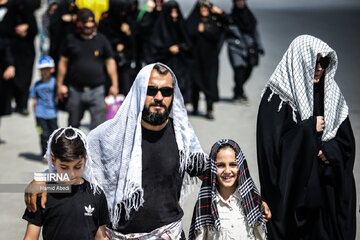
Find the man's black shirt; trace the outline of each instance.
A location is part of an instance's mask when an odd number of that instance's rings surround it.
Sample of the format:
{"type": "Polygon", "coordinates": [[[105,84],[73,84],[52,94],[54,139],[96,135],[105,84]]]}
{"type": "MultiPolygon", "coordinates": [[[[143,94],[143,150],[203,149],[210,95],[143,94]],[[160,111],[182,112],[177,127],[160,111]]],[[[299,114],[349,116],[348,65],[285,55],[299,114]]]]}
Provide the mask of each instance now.
{"type": "Polygon", "coordinates": [[[61,55],[68,58],[69,60],[67,67],[67,76],[66,78],[70,85],[76,87],[85,87],[83,86],[96,87],[105,84],[108,75],[105,66],[105,60],[114,56],[109,42],[103,34],[97,33],[98,34],[91,39],[83,39],[80,35],[70,34],[68,35],[62,48],[61,55]]]}
{"type": "Polygon", "coordinates": [[[117,230],[123,234],[136,233],[148,233],[156,229],[181,219],[183,215],[183,211],[179,204],[179,200],[181,191],[183,176],[179,171],[180,167],[179,152],[176,141],[174,128],[171,118],[168,124],[160,131],[153,131],[142,128],[142,185],[144,192],[144,205],[137,211],[131,211],[130,218],[127,222],[124,217],[125,210],[122,209],[120,222],[117,230]]]}

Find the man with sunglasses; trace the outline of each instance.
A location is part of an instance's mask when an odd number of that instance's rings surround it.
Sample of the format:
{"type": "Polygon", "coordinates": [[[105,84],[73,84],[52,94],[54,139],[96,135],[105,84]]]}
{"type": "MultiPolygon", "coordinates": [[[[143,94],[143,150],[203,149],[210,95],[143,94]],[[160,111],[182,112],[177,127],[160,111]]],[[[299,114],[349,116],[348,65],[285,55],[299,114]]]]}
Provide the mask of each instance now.
{"type": "MultiPolygon", "coordinates": [[[[179,201],[194,182],[190,177],[202,174],[206,164],[207,156],[203,151],[188,119],[183,99],[174,74],[166,65],[158,63],[145,66],[138,74],[120,109],[114,118],[105,122],[90,132],[88,137],[89,149],[91,159],[89,164],[93,164],[94,175],[99,186],[103,189],[107,199],[112,221],[107,231],[108,239],[185,239],[181,222],[183,211],[179,201]]],[[[25,197],[27,206],[30,211],[36,211],[36,194],[26,194],[25,197]]]]}
{"type": "Polygon", "coordinates": [[[338,86],[334,80],[338,61],[336,52],[324,42],[314,37],[307,35],[303,35],[296,38],[289,47],[265,87],[259,109],[257,123],[257,147],[259,174],[262,196],[271,209],[273,217],[268,224],[269,239],[284,240],[290,239],[294,240],[307,239],[347,240],[355,239],[356,229],[356,196],[353,169],[355,154],[355,142],[348,114],[348,106],[338,86]]]}

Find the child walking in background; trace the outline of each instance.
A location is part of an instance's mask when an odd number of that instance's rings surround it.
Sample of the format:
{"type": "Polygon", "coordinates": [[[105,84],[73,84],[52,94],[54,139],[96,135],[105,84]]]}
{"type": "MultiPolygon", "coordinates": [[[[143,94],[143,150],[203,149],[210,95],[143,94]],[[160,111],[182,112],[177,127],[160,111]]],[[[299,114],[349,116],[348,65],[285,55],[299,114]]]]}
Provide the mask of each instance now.
{"type": "Polygon", "coordinates": [[[46,153],[47,141],[50,135],[57,128],[57,112],[55,100],[55,93],[56,79],[52,75],[55,66],[54,62],[52,58],[48,56],[39,59],[37,67],[40,71],[41,76],[41,80],[37,81],[34,85],[30,93],[30,96],[33,100],[33,107],[36,120],[37,129],[40,136],[40,140],[42,152],[42,157],[46,153]]]}
{"type": "Polygon", "coordinates": [[[189,236],[189,240],[198,239],[208,239],[206,240],[224,239],[261,240],[266,239],[266,227],[265,223],[271,216],[270,210],[267,207],[266,203],[263,203],[256,187],[249,173],[247,162],[238,144],[232,140],[229,139],[220,140],[214,144],[211,150],[207,169],[206,169],[196,205],[194,211],[189,236]],[[266,206],[264,210],[262,205],[266,206]]]}
{"type": "Polygon", "coordinates": [[[42,236],[44,240],[51,239],[65,239],[69,240],[74,239],[93,239],[98,240],[103,239],[107,239],[105,232],[105,225],[110,222],[105,194],[97,185],[92,173],[92,164],[90,156],[88,154],[88,147],[85,134],[76,128],[69,127],[58,129],[52,133],[48,142],[48,147],[45,156],[49,164],[49,171],[60,173],[67,173],[70,181],[60,183],[62,184],[71,184],[71,192],[61,192],[53,193],[47,192],[47,200],[45,208],[41,208],[41,200],[37,198],[37,212],[31,212],[26,209],[23,218],[28,221],[25,240],[38,239],[40,232],[41,226],[43,226],[42,236]]]}

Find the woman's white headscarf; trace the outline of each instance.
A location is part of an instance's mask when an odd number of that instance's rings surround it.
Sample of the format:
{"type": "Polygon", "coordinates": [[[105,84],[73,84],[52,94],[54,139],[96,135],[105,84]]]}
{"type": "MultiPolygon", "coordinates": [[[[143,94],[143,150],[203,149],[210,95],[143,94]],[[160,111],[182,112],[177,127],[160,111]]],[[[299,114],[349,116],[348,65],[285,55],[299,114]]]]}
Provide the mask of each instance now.
{"type": "Polygon", "coordinates": [[[322,57],[329,56],[331,60],[329,65],[324,72],[325,76],[324,81],[324,111],[325,127],[322,136],[322,141],[327,141],[335,137],[337,131],[341,124],[348,117],[348,107],[342,94],[334,79],[337,68],[338,61],[336,52],[332,49],[324,42],[310,35],[301,35],[293,40],[285,54],[267,83],[263,92],[264,93],[268,86],[273,91],[268,100],[269,102],[273,94],[277,94],[282,101],[279,106],[279,112],[283,102],[289,103],[293,110],[293,118],[296,123],[296,117],[295,112],[299,113],[301,120],[307,119],[313,115],[313,84],[316,62],[318,52],[322,57]]]}
{"type": "MultiPolygon", "coordinates": [[[[142,180],[142,130],[141,125],[142,115],[142,111],[144,107],[148,84],[151,72],[155,64],[151,64],[144,67],[138,74],[126,98],[114,118],[100,125],[89,133],[88,138],[91,156],[94,163],[94,172],[96,180],[104,191],[107,198],[112,224],[116,228],[120,218],[121,205],[125,210],[125,215],[128,219],[131,210],[138,210],[144,201],[143,197],[142,180]]],[[[172,109],[170,115],[173,120],[175,135],[180,157],[180,167],[179,171],[182,172],[186,169],[198,168],[202,172],[206,164],[207,156],[202,149],[187,116],[187,112],[183,102],[183,99],[174,74],[167,66],[159,63],[162,66],[169,69],[174,79],[174,93],[172,109]],[[194,160],[198,160],[195,167],[194,160]]],[[[191,184],[187,176],[184,177],[183,189],[191,184]]]]}

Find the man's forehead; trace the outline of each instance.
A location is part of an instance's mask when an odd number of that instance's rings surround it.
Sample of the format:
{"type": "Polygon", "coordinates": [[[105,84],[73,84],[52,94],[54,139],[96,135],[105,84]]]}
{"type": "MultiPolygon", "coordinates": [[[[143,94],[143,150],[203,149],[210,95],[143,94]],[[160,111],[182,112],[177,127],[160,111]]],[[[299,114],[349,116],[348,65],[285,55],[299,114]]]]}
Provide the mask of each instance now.
{"type": "Polygon", "coordinates": [[[173,82],[173,78],[171,73],[169,72],[164,73],[160,73],[155,69],[154,68],[151,72],[149,80],[149,84],[147,85],[158,84],[171,84],[171,86],[173,82]]]}

